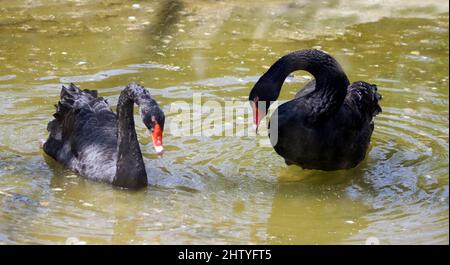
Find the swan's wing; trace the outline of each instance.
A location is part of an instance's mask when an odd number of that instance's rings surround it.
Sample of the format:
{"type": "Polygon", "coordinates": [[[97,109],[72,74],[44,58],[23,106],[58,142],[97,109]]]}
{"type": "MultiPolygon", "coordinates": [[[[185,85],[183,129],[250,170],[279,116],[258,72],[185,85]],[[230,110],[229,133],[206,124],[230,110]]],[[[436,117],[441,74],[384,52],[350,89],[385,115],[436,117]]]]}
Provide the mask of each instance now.
{"type": "Polygon", "coordinates": [[[106,100],[97,96],[97,91],[91,90],[81,90],[73,84],[68,87],[63,86],[60,99],[57,106],[56,112],[53,116],[62,124],[63,133],[62,137],[65,138],[69,136],[77,130],[81,123],[85,123],[89,121],[105,114],[114,115],[106,100]]]}
{"type": "Polygon", "coordinates": [[[294,98],[296,99],[297,98],[302,97],[307,95],[313,91],[315,90],[316,83],[315,79],[313,79],[304,86],[304,88],[303,88],[297,92],[294,98]]]}
{"type": "Polygon", "coordinates": [[[63,86],[61,91],[60,100],[56,106],[56,111],[54,114],[55,119],[48,124],[47,129],[49,132],[49,137],[44,146],[44,151],[57,160],[64,162],[69,160],[77,154],[77,149],[82,145],[79,141],[85,139],[92,139],[92,137],[86,137],[85,133],[98,133],[103,132],[102,128],[109,127],[115,127],[116,116],[111,110],[105,99],[97,96],[97,91],[91,90],[81,90],[73,84],[68,87],[63,86]],[[85,129],[87,125],[90,129],[85,129]]]}

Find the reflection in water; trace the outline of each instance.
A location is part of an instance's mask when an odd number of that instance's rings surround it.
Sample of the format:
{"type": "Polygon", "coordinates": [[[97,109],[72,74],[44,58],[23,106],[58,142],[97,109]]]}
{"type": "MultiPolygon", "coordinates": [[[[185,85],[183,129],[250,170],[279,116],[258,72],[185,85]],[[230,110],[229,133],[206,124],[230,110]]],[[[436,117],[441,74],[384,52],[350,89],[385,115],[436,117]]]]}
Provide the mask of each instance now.
{"type": "MultiPolygon", "coordinates": [[[[357,234],[362,229],[367,227],[368,221],[364,218],[371,209],[370,205],[366,204],[358,198],[354,198],[348,191],[356,183],[360,183],[364,173],[358,168],[346,171],[329,172],[325,173],[313,170],[303,171],[296,167],[292,166],[282,172],[280,181],[276,186],[273,200],[271,214],[267,224],[268,242],[275,244],[282,244],[288,242],[292,244],[329,244],[333,242],[340,242],[347,241],[353,234],[357,234]]],[[[363,242],[354,242],[363,245],[363,242]]]]}
{"type": "Polygon", "coordinates": [[[179,20],[179,18],[183,9],[183,2],[179,0],[168,0],[166,1],[161,1],[158,7],[158,10],[154,17],[156,20],[150,25],[149,34],[152,40],[156,40],[163,41],[163,38],[169,36],[172,32],[173,34],[174,26],[179,20]]]}
{"type": "Polygon", "coordinates": [[[132,244],[136,242],[140,242],[145,239],[137,235],[140,222],[144,222],[143,217],[139,215],[141,209],[144,201],[146,197],[143,192],[138,192],[137,196],[133,196],[131,202],[130,199],[132,198],[126,198],[120,197],[112,201],[112,206],[115,210],[114,211],[114,217],[110,219],[113,223],[112,234],[112,239],[111,239],[114,244],[132,244]],[[133,203],[132,207],[130,207],[123,209],[123,205],[128,205],[133,203]]]}

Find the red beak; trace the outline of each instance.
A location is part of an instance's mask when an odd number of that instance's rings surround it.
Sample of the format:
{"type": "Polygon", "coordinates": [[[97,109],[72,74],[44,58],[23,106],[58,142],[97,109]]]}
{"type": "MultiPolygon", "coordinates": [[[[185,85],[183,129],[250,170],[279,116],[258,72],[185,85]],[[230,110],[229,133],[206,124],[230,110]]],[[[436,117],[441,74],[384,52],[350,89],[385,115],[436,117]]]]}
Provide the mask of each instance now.
{"type": "Polygon", "coordinates": [[[163,131],[158,123],[156,123],[151,134],[153,139],[153,143],[156,153],[160,155],[163,153],[163,137],[162,135],[163,131]]]}
{"type": "Polygon", "coordinates": [[[251,104],[253,112],[253,120],[256,132],[257,133],[258,133],[258,129],[261,118],[260,111],[256,104],[257,103],[253,101],[251,104]]]}

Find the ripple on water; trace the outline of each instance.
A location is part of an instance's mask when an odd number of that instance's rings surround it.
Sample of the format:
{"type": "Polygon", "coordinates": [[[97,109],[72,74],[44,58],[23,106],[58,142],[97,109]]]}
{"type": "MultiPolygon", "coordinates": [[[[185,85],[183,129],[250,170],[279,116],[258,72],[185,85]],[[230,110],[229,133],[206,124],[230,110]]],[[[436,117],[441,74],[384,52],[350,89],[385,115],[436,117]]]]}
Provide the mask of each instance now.
{"type": "MultiPolygon", "coordinates": [[[[364,243],[368,237],[376,237],[382,243],[448,243],[448,16],[437,15],[432,9],[398,11],[398,4],[372,6],[361,24],[342,15],[342,8],[352,7],[357,2],[339,8],[272,3],[266,9],[234,8],[242,3],[221,5],[227,12],[210,13],[211,8],[191,8],[197,1],[186,3],[175,23],[161,40],[152,40],[142,26],[140,14],[123,15],[131,6],[111,3],[106,10],[99,1],[86,1],[77,6],[59,4],[29,21],[27,17],[46,1],[9,8],[18,4],[11,1],[0,16],[6,27],[1,33],[0,102],[0,243],[21,243],[64,244],[70,242],[133,244],[217,244],[364,243]],[[83,83],[81,88],[98,89],[101,96],[108,98],[113,109],[123,86],[134,80],[149,87],[166,112],[168,123],[175,118],[175,113],[169,113],[171,103],[178,101],[192,102],[192,93],[200,92],[204,101],[247,99],[249,89],[270,64],[286,52],[309,47],[324,49],[337,56],[351,78],[358,77],[378,84],[384,98],[381,104],[384,112],[375,118],[375,130],[367,158],[355,169],[331,172],[304,170],[294,166],[287,167],[272,148],[259,145],[266,136],[189,136],[188,131],[177,135],[165,133],[166,152],[162,160],[154,154],[148,134],[136,111],[135,120],[148,175],[150,186],[142,191],[125,191],[81,178],[66,170],[42,153],[38,142],[47,136],[46,124],[52,117],[62,83],[83,83]],[[320,21],[326,31],[305,30],[317,24],[308,17],[299,24],[294,14],[312,9],[327,18],[320,21]],[[272,16],[255,29],[254,20],[268,12],[272,16]],[[415,18],[389,18],[390,14],[400,15],[409,11],[415,18]],[[335,32],[336,27],[355,23],[344,32],[335,32]],[[133,25],[133,31],[122,30],[133,25]],[[239,26],[239,32],[228,30],[239,26]],[[129,16],[136,18],[127,22],[129,16]]],[[[296,93],[290,88],[307,82],[310,76],[288,76],[282,97],[296,93]]],[[[154,3],[142,3],[140,12],[152,13],[154,3]]],[[[221,127],[222,132],[233,126],[231,122],[221,127]]],[[[416,6],[410,1],[402,1],[401,5],[416,6]]],[[[245,117],[239,117],[235,124],[243,124],[245,117]]],[[[233,135],[248,133],[243,128],[233,135]]]]}
{"type": "Polygon", "coordinates": [[[71,76],[66,77],[62,77],[60,78],[60,82],[65,83],[73,83],[92,82],[96,82],[101,81],[110,77],[115,76],[127,74],[138,73],[140,72],[138,70],[124,69],[113,69],[111,70],[101,71],[97,73],[89,75],[71,76]]]}
{"type": "Polygon", "coordinates": [[[0,76],[0,81],[4,81],[13,79],[17,77],[16,75],[12,74],[8,75],[0,76]]]}
{"type": "MultiPolygon", "coordinates": [[[[410,241],[420,242],[421,236],[413,237],[411,230],[420,231],[420,226],[437,227],[442,225],[443,220],[438,221],[431,219],[427,224],[423,223],[427,216],[434,216],[441,211],[436,209],[444,206],[449,197],[445,187],[448,183],[448,169],[434,165],[448,156],[448,127],[440,114],[415,112],[387,106],[375,121],[376,127],[372,142],[373,147],[369,154],[369,160],[371,164],[363,178],[363,183],[374,191],[373,196],[364,198],[373,204],[375,211],[367,216],[372,222],[366,229],[367,233],[376,233],[381,242],[389,243],[406,243],[410,241]],[[395,239],[389,233],[394,229],[398,235],[395,239]]],[[[439,237],[432,240],[440,241],[439,237]]]]}

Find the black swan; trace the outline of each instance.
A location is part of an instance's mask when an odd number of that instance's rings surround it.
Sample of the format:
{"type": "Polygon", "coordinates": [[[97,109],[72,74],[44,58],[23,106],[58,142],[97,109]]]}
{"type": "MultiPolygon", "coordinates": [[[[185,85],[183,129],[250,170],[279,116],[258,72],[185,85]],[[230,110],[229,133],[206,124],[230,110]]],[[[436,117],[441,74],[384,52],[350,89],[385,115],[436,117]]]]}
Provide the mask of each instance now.
{"type": "Polygon", "coordinates": [[[350,84],[348,78],[339,64],[333,57],[319,50],[301,50],[287,54],[274,63],[269,69],[256,83],[250,93],[249,100],[253,110],[253,117],[256,127],[267,112],[270,105],[279,97],[280,91],[286,77],[294,71],[301,70],[309,71],[315,78],[298,92],[294,99],[279,106],[270,120],[269,127],[269,132],[271,143],[277,153],[285,159],[286,164],[296,164],[306,169],[335,170],[352,168],[356,166],[364,159],[374,127],[373,117],[382,111],[378,103],[382,98],[375,85],[360,81],[350,84]]]}
{"type": "Polygon", "coordinates": [[[97,90],[81,90],[72,83],[67,87],[63,86],[61,91],[60,100],[56,106],[55,119],[48,123],[49,137],[43,146],[44,152],[62,164],[89,179],[109,183],[119,187],[135,189],[147,186],[148,182],[144,163],[136,134],[133,113],[134,103],[139,104],[142,121],[151,132],[153,139],[153,144],[157,153],[161,154],[163,150],[162,143],[162,135],[164,127],[165,116],[158,104],[151,96],[147,89],[142,86],[133,83],[126,86],[120,95],[117,106],[117,114],[113,113],[106,100],[97,96],[97,90]]]}

